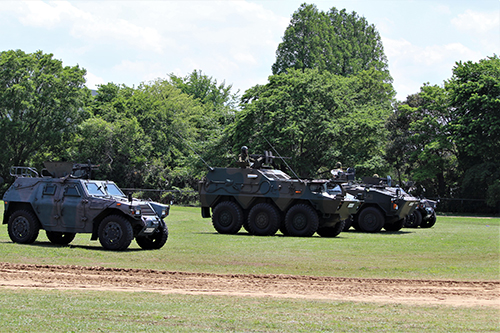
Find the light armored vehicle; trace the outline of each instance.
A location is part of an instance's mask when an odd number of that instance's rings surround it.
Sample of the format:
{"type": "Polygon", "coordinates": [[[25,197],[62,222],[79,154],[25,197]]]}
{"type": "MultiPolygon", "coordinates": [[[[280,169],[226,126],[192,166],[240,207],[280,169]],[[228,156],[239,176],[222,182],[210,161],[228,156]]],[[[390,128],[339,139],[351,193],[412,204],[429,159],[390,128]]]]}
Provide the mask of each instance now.
{"type": "Polygon", "coordinates": [[[48,238],[52,243],[67,245],[74,239],[76,233],[91,233],[91,240],[99,240],[103,247],[110,250],[126,250],[134,238],[142,249],[160,249],[168,239],[168,228],[163,219],[169,214],[169,206],[149,201],[138,200],[124,194],[113,181],[88,180],[92,165],[75,165],[64,162],[46,162],[41,175],[34,169],[27,167],[11,167],[11,173],[16,179],[4,195],[5,208],[3,220],[3,224],[8,224],[8,234],[13,242],[26,244],[33,243],[38,236],[40,229],[45,229],[48,238]]]}
{"type": "MultiPolygon", "coordinates": [[[[351,220],[349,221],[356,230],[374,233],[378,232],[383,228],[388,231],[399,231],[404,225],[406,216],[413,213],[419,203],[419,199],[413,197],[400,188],[391,186],[391,181],[390,177],[386,178],[372,177],[364,177],[362,183],[357,184],[353,182],[343,184],[345,191],[360,199],[362,202],[360,209],[353,215],[351,220]]],[[[350,225],[346,224],[344,231],[348,229],[350,225]]]]}
{"type": "MultiPolygon", "coordinates": [[[[346,219],[357,211],[360,201],[351,196],[347,196],[344,190],[333,180],[307,180],[293,179],[287,174],[279,170],[268,168],[262,168],[258,162],[259,167],[251,168],[211,168],[204,179],[199,182],[199,189],[202,217],[207,218],[212,217],[213,226],[219,233],[228,234],[235,234],[243,227],[252,235],[274,235],[279,229],[284,235],[310,237],[316,232],[322,237],[336,237],[342,230],[346,219]]],[[[266,159],[270,156],[266,152],[266,159]]]]}
{"type": "Polygon", "coordinates": [[[413,212],[413,213],[408,215],[405,220],[405,227],[412,228],[416,228],[420,226],[422,228],[431,228],[436,222],[436,216],[435,209],[437,205],[437,201],[432,200],[428,199],[421,199],[417,207],[413,212]]]}

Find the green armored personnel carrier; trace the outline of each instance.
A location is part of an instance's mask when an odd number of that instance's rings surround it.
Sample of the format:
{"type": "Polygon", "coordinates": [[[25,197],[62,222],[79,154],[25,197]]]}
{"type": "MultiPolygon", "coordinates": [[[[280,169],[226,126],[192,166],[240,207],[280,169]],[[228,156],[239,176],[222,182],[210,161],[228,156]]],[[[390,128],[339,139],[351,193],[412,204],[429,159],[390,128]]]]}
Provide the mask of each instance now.
{"type": "Polygon", "coordinates": [[[360,201],[352,197],[348,197],[342,187],[332,180],[305,180],[293,179],[283,171],[267,168],[261,168],[259,163],[257,168],[211,168],[204,180],[199,182],[199,189],[202,217],[207,218],[212,217],[213,226],[219,233],[228,234],[237,234],[242,226],[252,235],[273,235],[279,230],[285,235],[309,237],[316,232],[322,237],[335,237],[341,232],[344,226],[344,221],[357,211],[360,201]]]}
{"type": "MultiPolygon", "coordinates": [[[[419,203],[419,199],[407,194],[403,189],[396,187],[392,187],[390,178],[368,177],[364,177],[362,183],[358,183],[351,182],[343,185],[344,190],[360,199],[362,202],[360,209],[353,215],[351,220],[349,221],[356,230],[373,233],[378,232],[383,228],[388,231],[398,231],[404,226],[405,218],[415,210],[419,203]]],[[[350,227],[348,223],[344,230],[350,227]]]]}
{"type": "Polygon", "coordinates": [[[147,201],[138,200],[124,194],[114,182],[85,179],[90,177],[92,165],[73,165],[73,163],[46,162],[41,176],[35,169],[27,167],[12,167],[10,172],[16,179],[4,195],[5,209],[2,223],[8,225],[8,234],[13,242],[26,244],[33,243],[38,236],[40,229],[44,229],[49,240],[56,244],[69,244],[74,238],[76,233],[91,233],[91,240],[99,240],[103,247],[110,250],[126,250],[134,238],[142,249],[160,249],[168,239],[168,228],[163,219],[169,214],[169,206],[147,201]]]}

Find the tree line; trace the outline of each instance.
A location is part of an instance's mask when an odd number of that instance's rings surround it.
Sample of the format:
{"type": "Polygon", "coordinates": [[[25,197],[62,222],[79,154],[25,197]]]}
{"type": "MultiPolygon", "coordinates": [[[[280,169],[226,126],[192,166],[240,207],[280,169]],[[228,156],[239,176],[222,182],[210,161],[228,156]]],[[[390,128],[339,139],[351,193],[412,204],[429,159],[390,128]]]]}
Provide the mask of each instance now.
{"type": "Polygon", "coordinates": [[[441,86],[424,84],[419,91],[397,102],[380,36],[375,27],[356,14],[333,8],[326,12],[319,11],[315,5],[302,4],[293,15],[276,52],[276,61],[266,84],[255,86],[242,93],[197,69],[183,77],[170,74],[166,78],[140,83],[136,88],[114,83],[100,85],[95,93],[84,87],[86,70],[77,66],[65,66],[50,53],[9,50],[0,53],[0,130],[3,148],[0,152],[0,175],[8,182],[1,187],[4,192],[9,182],[9,167],[15,165],[33,166],[41,169],[43,161],[91,162],[100,166],[94,177],[116,181],[121,187],[168,190],[195,189],[206,172],[205,161],[212,166],[233,167],[241,146],[249,146],[252,154],[275,149],[282,156],[291,157],[287,162],[299,177],[321,178],[340,161],[346,167],[354,167],[358,178],[375,174],[391,176],[417,196],[484,199],[491,208],[500,205],[500,59],[495,55],[476,62],[456,62],[452,76],[441,86]]]}

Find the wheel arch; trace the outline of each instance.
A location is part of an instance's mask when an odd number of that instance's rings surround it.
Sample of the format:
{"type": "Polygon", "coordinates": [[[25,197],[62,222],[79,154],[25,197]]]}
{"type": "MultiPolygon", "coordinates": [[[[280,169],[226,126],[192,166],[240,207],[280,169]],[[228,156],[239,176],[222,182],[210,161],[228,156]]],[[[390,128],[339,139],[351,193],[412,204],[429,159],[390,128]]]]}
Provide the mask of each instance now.
{"type": "Polygon", "coordinates": [[[99,226],[102,220],[107,217],[111,215],[118,215],[123,217],[128,220],[131,224],[134,231],[135,231],[135,226],[137,223],[137,221],[133,219],[129,216],[121,211],[122,210],[109,208],[103,211],[94,218],[93,221],[91,240],[97,240],[98,238],[98,232],[99,226]]]}
{"type": "Polygon", "coordinates": [[[6,210],[4,211],[3,220],[2,224],[8,224],[9,219],[13,212],[20,210],[24,210],[29,211],[34,214],[34,215],[38,220],[40,222],[39,218],[32,206],[31,203],[27,202],[8,202],[8,206],[6,210]]]}

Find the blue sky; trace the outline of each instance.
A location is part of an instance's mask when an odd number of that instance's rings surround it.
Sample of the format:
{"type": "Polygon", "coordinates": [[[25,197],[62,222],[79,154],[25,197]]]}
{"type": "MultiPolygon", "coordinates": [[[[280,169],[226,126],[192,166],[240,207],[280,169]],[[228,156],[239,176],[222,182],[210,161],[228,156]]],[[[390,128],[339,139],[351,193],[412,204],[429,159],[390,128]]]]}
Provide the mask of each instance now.
{"type": "MultiPolygon", "coordinates": [[[[51,53],[66,66],[79,65],[87,70],[87,86],[94,89],[96,85],[111,82],[133,86],[159,78],[167,78],[170,72],[183,77],[197,68],[220,82],[224,81],[242,92],[256,84],[265,84],[275,60],[275,52],[293,13],[304,1],[265,0],[257,1],[232,0],[216,1],[205,0],[193,1],[40,1],[36,0],[24,1],[0,0],[0,51],[19,49],[29,53],[41,50],[45,53],[51,53]]],[[[324,12],[333,7],[356,12],[376,27],[381,36],[398,99],[403,100],[410,94],[418,92],[423,83],[442,85],[451,75],[456,61],[476,61],[500,53],[500,0],[473,0],[467,1],[427,0],[339,0],[335,1],[306,1],[324,12]]]]}

